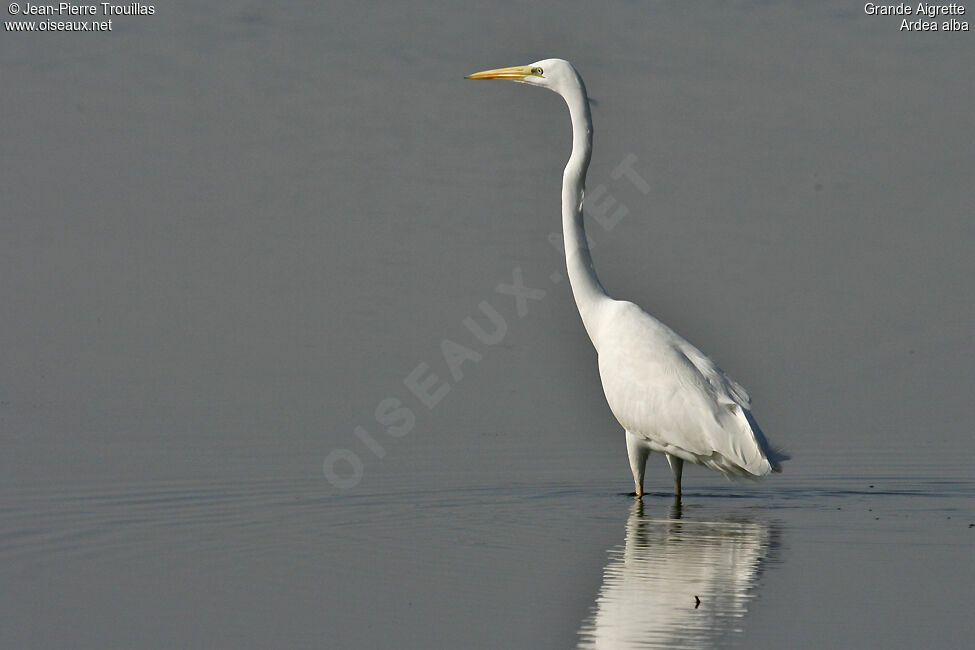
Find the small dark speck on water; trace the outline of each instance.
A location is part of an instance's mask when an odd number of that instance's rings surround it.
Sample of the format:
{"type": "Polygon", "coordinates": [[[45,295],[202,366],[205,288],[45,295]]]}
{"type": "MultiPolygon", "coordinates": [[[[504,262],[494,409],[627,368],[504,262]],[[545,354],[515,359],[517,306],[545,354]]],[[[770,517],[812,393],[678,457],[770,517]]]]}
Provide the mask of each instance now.
{"type": "Polygon", "coordinates": [[[873,489],[875,487],[872,483],[870,486],[869,484],[869,488],[873,489]]]}
{"type": "Polygon", "coordinates": [[[969,526],[969,528],[975,528],[975,523],[970,523],[969,526]]]}
{"type": "Polygon", "coordinates": [[[697,596],[695,596],[695,602],[696,600],[695,609],[698,609],[701,603],[701,601],[699,597],[697,596]]]}

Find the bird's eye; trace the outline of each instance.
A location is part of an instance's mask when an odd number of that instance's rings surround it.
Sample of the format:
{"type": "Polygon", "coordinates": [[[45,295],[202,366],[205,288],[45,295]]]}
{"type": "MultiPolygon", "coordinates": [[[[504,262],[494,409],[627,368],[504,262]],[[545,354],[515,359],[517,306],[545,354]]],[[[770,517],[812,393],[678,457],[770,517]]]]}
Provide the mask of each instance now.
{"type": "Polygon", "coordinates": [[[543,76],[543,69],[540,67],[533,67],[531,70],[531,74],[535,76],[539,76],[539,77],[543,76]]]}

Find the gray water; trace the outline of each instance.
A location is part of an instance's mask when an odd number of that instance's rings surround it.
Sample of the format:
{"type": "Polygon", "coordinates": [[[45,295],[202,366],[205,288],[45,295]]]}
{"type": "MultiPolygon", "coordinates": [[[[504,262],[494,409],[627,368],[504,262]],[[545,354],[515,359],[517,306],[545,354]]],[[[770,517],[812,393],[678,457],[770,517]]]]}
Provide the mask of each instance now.
{"type": "Polygon", "coordinates": [[[11,33],[0,36],[3,121],[0,168],[0,644],[4,647],[967,647],[975,636],[975,481],[973,477],[973,107],[971,32],[902,33],[897,18],[865,15],[857,3],[779,3],[395,5],[215,2],[193,8],[157,5],[155,16],[116,16],[111,33],[11,33]],[[549,235],[558,232],[561,168],[569,148],[568,115],[556,95],[511,84],[463,81],[464,74],[554,56],[573,60],[587,81],[596,128],[587,207],[596,266],[610,294],[638,302],[709,354],[750,391],[765,433],[793,455],[784,472],[761,483],[731,483],[697,467],[686,469],[683,504],[674,506],[666,462],[651,457],[646,498],[634,503],[622,432],[603,401],[594,359],[549,235]],[[467,317],[488,329],[492,312],[506,324],[490,346],[464,325],[467,317]],[[502,286],[521,283],[535,291],[519,302],[502,286]]]}

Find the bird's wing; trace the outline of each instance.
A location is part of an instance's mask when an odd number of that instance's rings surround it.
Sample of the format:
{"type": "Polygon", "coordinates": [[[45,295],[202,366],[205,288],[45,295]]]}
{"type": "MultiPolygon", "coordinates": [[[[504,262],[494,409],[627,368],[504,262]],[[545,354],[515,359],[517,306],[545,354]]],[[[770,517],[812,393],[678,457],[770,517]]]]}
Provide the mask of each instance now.
{"type": "Polygon", "coordinates": [[[747,413],[750,403],[748,394],[741,386],[726,376],[717,365],[687,341],[632,303],[618,302],[609,310],[600,328],[598,345],[600,374],[607,400],[615,416],[626,429],[651,441],[658,448],[729,473],[765,474],[769,469],[760,444],[752,430],[747,413]]]}
{"type": "Polygon", "coordinates": [[[744,462],[743,466],[752,474],[763,474],[770,470],[776,472],[781,471],[780,463],[789,459],[789,455],[769,443],[751,412],[751,400],[746,389],[725,374],[723,370],[691,344],[681,338],[681,349],[711,386],[719,403],[726,407],[732,416],[730,420],[723,423],[724,430],[740,432],[729,440],[736,443],[736,453],[744,462]]]}
{"type": "Polygon", "coordinates": [[[676,339],[675,343],[684,355],[696,368],[705,379],[714,391],[719,403],[727,405],[737,405],[745,409],[750,409],[751,399],[746,390],[739,384],[726,375],[723,370],[708,357],[687,341],[675,334],[676,339]]]}

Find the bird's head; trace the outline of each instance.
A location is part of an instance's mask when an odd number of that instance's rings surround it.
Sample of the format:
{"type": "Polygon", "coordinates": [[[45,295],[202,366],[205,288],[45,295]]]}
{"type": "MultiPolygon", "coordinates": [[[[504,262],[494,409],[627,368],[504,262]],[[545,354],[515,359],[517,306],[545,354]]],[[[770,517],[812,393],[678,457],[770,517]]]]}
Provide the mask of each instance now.
{"type": "Polygon", "coordinates": [[[527,65],[482,71],[467,76],[468,79],[502,79],[547,88],[565,96],[566,91],[583,87],[581,79],[573,66],[567,61],[560,59],[546,59],[527,65]]]}

